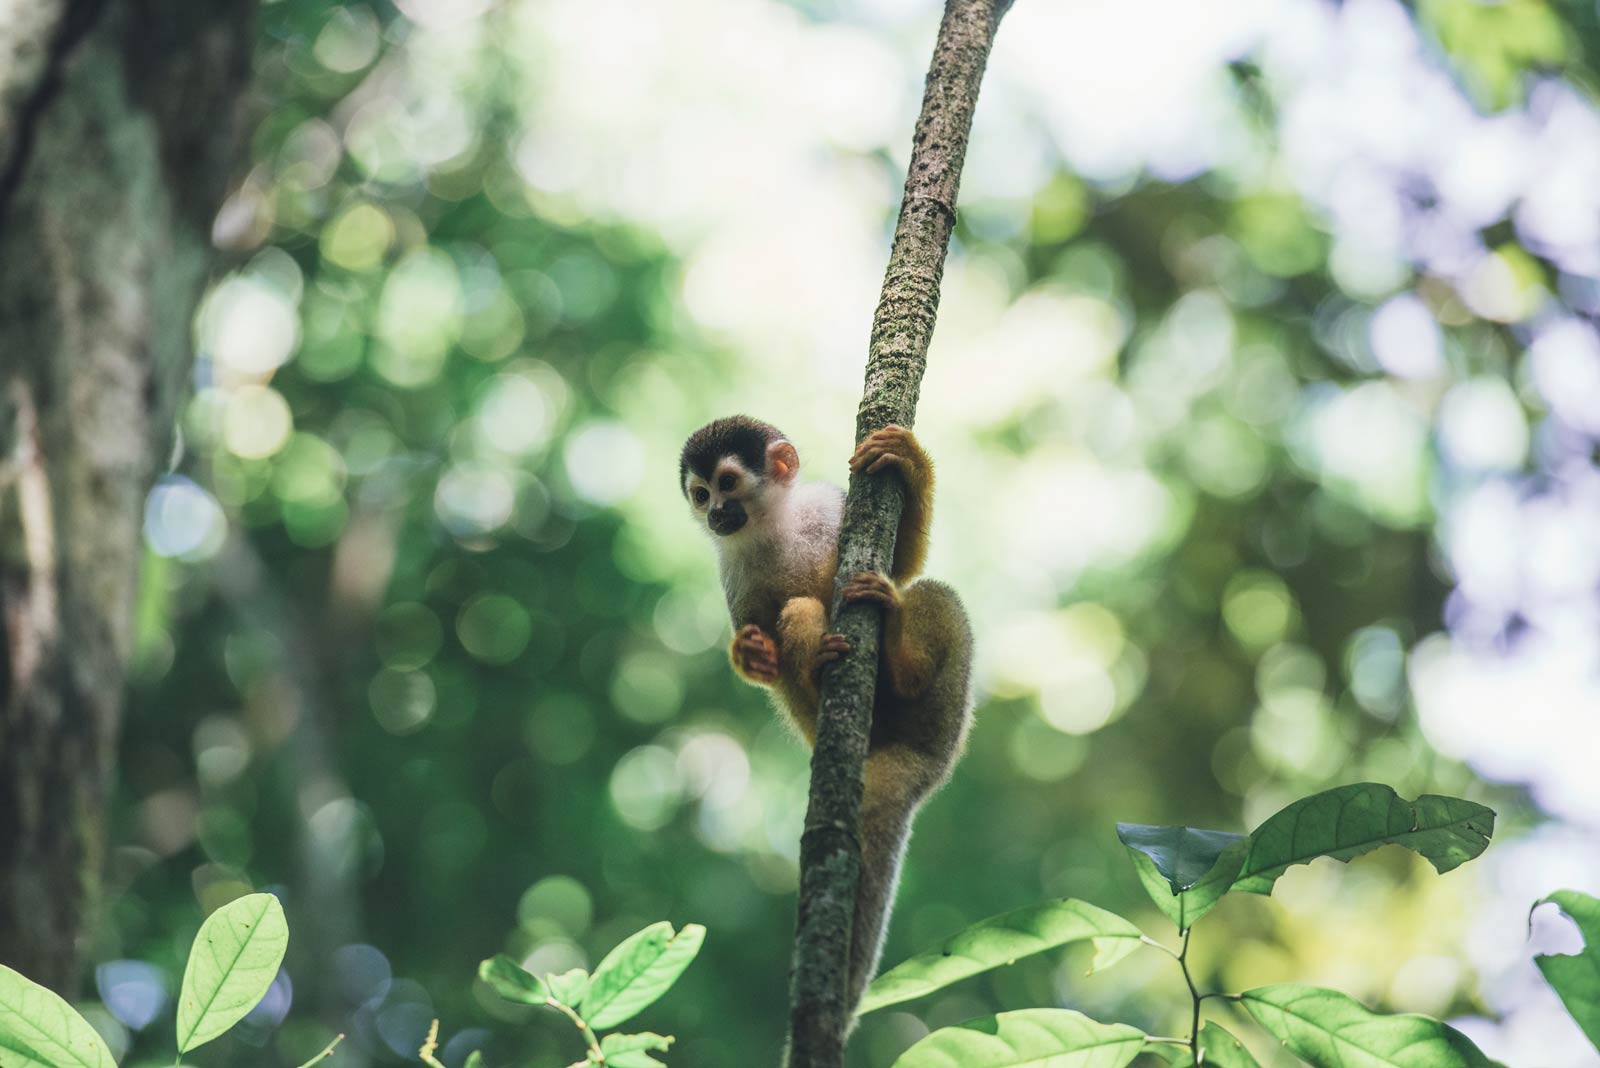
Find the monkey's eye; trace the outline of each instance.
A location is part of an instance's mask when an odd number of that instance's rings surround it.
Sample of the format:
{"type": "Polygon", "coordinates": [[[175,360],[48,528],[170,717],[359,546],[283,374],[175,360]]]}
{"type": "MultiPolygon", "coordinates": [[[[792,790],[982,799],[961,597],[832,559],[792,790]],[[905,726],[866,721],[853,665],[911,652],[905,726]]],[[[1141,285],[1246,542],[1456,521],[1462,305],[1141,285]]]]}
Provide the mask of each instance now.
{"type": "Polygon", "coordinates": [[[735,475],[731,473],[725,473],[720,476],[718,483],[718,488],[725,493],[733,490],[737,481],[735,475]]]}
{"type": "Polygon", "coordinates": [[[703,487],[695,487],[692,491],[691,497],[696,505],[704,505],[707,501],[709,497],[709,492],[703,487]]]}

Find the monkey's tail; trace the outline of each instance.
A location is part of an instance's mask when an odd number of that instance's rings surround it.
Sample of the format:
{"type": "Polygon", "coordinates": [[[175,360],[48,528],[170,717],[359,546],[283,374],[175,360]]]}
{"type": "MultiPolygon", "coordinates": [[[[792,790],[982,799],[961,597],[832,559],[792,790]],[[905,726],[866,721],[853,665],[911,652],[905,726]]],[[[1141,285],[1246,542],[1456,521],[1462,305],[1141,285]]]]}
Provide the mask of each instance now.
{"type": "Polygon", "coordinates": [[[862,865],[853,920],[846,1001],[852,1016],[850,1027],[854,1026],[853,1015],[867,986],[875,975],[881,954],[887,920],[896,891],[915,808],[913,804],[905,806],[876,806],[863,812],[862,831],[862,865]]]}

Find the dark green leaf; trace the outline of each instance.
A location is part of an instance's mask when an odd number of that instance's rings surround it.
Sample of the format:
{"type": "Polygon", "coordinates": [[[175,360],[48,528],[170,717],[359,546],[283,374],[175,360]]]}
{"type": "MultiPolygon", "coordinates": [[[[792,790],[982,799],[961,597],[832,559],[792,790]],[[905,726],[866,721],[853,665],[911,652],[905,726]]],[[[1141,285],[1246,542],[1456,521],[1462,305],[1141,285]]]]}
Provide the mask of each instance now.
{"type": "Polygon", "coordinates": [[[480,962],[479,977],[493,989],[500,997],[510,1001],[528,1004],[543,1005],[548,1002],[549,992],[542,981],[524,969],[508,956],[502,954],[480,962]]]}
{"type": "Polygon", "coordinates": [[[68,1003],[51,991],[0,964],[0,1068],[115,1068],[114,1062],[101,1037],[68,1003]]]}
{"type": "Polygon", "coordinates": [[[645,1032],[634,1034],[613,1034],[605,1036],[601,1041],[601,1049],[610,1068],[664,1068],[664,1062],[652,1056],[650,1051],[666,1051],[674,1041],[673,1037],[645,1032]]]}
{"type": "Polygon", "coordinates": [[[1261,987],[1245,992],[1241,999],[1253,1018],[1293,1053],[1317,1068],[1494,1068],[1492,1063],[1461,1033],[1441,1022],[1421,1015],[1385,1015],[1374,1013],[1353,999],[1336,991],[1295,984],[1261,987]]]}
{"type": "Polygon", "coordinates": [[[1118,823],[1117,835],[1125,846],[1148,857],[1162,877],[1168,882],[1171,893],[1176,895],[1194,885],[1216,866],[1217,861],[1228,848],[1244,840],[1246,836],[1231,832],[1199,829],[1182,826],[1159,826],[1118,823]]]}
{"type": "Polygon", "coordinates": [[[1212,909],[1230,889],[1249,847],[1248,838],[1240,837],[1224,850],[1212,867],[1194,884],[1180,893],[1174,894],[1167,879],[1162,876],[1152,859],[1144,851],[1130,848],[1136,871],[1146,893],[1162,912],[1181,930],[1186,930],[1212,909]]]}
{"type": "Polygon", "coordinates": [[[893,1068],[1122,1068],[1145,1048],[1145,1034],[1125,1024],[1103,1024],[1067,1009],[1029,1009],[999,1014],[935,1031],[912,1046],[894,1062],[893,1068]]]}
{"type": "Polygon", "coordinates": [[[1238,1039],[1215,1022],[1207,1021],[1200,1031],[1200,1047],[1203,1054],[1203,1064],[1217,1068],[1260,1068],[1259,1063],[1238,1039]]]}
{"type": "Polygon", "coordinates": [[[241,897],[214,911],[202,925],[192,946],[181,987],[176,1020],[178,1050],[183,1054],[221,1035],[246,1015],[267,992],[276,977],[287,947],[289,932],[281,905],[273,894],[259,893],[241,897]]]}
{"type": "Polygon", "coordinates": [[[1268,894],[1277,878],[1290,866],[1324,856],[1347,861],[1386,844],[1399,844],[1422,855],[1442,874],[1482,854],[1492,836],[1495,812],[1468,800],[1427,794],[1410,803],[1400,798],[1392,788],[1381,784],[1363,783],[1340,787],[1297,801],[1267,820],[1249,836],[1250,845],[1232,889],[1268,894]]]}
{"type": "Polygon", "coordinates": [[[1021,958],[1075,942],[1093,940],[1096,950],[1092,971],[1117,962],[1140,946],[1141,932],[1132,923],[1108,911],[1075,899],[1060,899],[1032,905],[980,921],[957,934],[932,951],[914,956],[877,978],[868,989],[857,1011],[859,1015],[923,996],[958,981],[1021,958]]]}
{"type": "Polygon", "coordinates": [[[569,1007],[576,1007],[586,996],[590,988],[591,981],[587,972],[579,967],[558,975],[547,975],[544,981],[551,997],[569,1007]]]}
{"type": "Polygon", "coordinates": [[[670,923],[660,921],[623,941],[606,956],[597,968],[582,1004],[582,1012],[593,1028],[615,1027],[638,1013],[665,993],[693,960],[703,942],[705,927],[691,923],[675,934],[670,923]]]}
{"type": "Polygon", "coordinates": [[[1534,905],[1553,903],[1578,926],[1585,943],[1582,953],[1570,955],[1539,955],[1534,959],[1547,981],[1556,991],[1569,1012],[1592,1043],[1600,1050],[1600,900],[1573,890],[1559,890],[1534,905]]]}

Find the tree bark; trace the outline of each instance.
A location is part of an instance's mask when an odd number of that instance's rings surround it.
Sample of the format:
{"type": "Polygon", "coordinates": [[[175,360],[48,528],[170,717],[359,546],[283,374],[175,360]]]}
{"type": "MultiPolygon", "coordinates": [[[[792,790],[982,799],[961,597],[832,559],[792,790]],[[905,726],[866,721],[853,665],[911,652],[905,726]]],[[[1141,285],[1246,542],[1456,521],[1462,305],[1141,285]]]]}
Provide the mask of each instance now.
{"type": "Polygon", "coordinates": [[[255,0],[41,0],[0,18],[0,627],[0,961],[70,996],[92,924],[106,843],[105,820],[132,628],[145,494],[171,455],[174,417],[191,361],[190,319],[209,264],[211,222],[231,167],[239,107],[250,69],[255,0]]]}
{"type": "MultiPolygon", "coordinates": [[[[801,843],[798,915],[792,964],[789,1062],[792,1068],[840,1068],[854,1007],[845,1003],[853,908],[860,869],[860,813],[878,659],[881,613],[868,604],[844,605],[839,592],[846,577],[861,571],[888,571],[903,500],[901,484],[893,477],[851,475],[843,523],[831,626],[848,638],[852,653],[824,672],[807,816],[801,843]]],[[[954,224],[959,181],[978,92],[995,31],[1011,0],[948,0],[932,56],[887,271],[872,328],[863,395],[856,422],[856,441],[888,424],[911,427],[937,310],[944,261],[954,224]]]]}

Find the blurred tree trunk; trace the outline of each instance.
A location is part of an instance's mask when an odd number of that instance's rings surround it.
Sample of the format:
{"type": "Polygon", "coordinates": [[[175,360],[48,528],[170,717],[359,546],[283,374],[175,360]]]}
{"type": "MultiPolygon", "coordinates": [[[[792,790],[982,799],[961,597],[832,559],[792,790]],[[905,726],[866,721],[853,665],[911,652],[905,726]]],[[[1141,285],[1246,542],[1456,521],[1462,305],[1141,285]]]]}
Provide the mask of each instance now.
{"type": "Polygon", "coordinates": [[[190,364],[190,323],[208,266],[211,222],[228,179],[253,40],[254,0],[25,0],[0,11],[0,627],[0,961],[70,995],[92,925],[106,844],[106,813],[131,635],[145,494],[171,457],[174,416],[190,364]]]}

